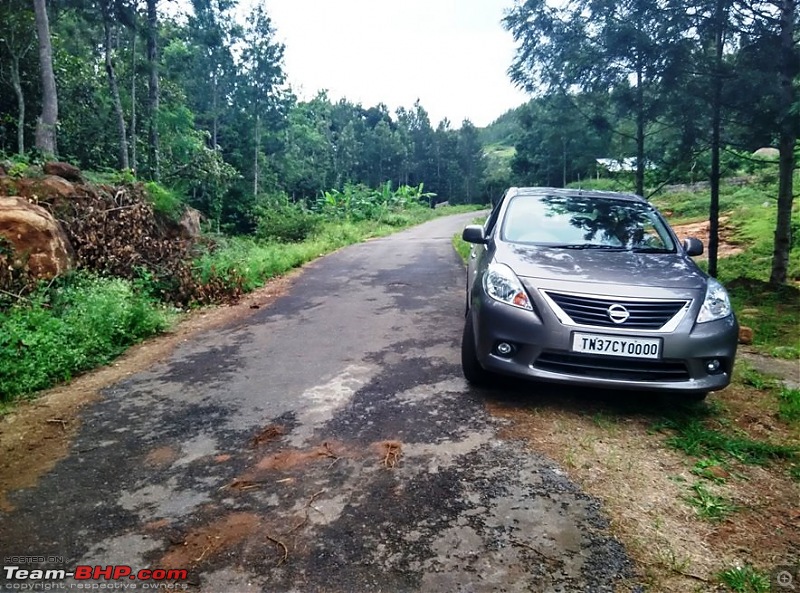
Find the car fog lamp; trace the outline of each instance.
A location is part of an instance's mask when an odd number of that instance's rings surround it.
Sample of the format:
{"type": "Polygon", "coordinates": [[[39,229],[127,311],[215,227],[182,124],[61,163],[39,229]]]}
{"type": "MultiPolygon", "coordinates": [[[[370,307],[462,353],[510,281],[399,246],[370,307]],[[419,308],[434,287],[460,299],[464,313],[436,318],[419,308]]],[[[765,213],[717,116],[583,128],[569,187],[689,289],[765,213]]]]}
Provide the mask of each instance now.
{"type": "Polygon", "coordinates": [[[497,352],[502,356],[506,356],[510,355],[513,351],[513,347],[511,344],[504,342],[500,342],[496,348],[497,352]]]}
{"type": "Polygon", "coordinates": [[[717,374],[721,371],[721,362],[717,359],[711,359],[706,361],[706,369],[707,373],[712,375],[717,374]]]}

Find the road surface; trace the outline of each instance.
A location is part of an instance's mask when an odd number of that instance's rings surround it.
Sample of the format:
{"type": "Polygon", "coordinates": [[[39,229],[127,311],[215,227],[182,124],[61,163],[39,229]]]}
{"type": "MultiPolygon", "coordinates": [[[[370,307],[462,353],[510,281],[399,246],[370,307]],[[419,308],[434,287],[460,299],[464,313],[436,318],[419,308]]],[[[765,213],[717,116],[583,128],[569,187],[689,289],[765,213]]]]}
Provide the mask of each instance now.
{"type": "Polygon", "coordinates": [[[158,364],[105,390],[101,399],[83,409],[80,430],[67,455],[32,488],[12,492],[7,498],[16,510],[0,513],[0,551],[5,555],[61,556],[64,569],[78,565],[187,568],[190,591],[446,592],[604,592],[629,579],[633,570],[624,549],[611,535],[599,503],[580,491],[555,464],[519,443],[501,438],[502,424],[485,412],[484,399],[503,395],[471,389],[462,378],[458,361],[464,302],[464,268],[451,246],[451,236],[474,216],[470,214],[439,219],[392,236],[349,247],[309,264],[283,298],[230,325],[201,334],[158,364]]]}

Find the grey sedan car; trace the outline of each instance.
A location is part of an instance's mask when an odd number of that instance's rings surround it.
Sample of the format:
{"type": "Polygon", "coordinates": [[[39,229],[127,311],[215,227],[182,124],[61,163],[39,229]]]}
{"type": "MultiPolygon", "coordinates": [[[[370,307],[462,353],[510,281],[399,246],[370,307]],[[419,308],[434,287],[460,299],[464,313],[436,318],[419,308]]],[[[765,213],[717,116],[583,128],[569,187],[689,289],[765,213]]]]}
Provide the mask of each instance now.
{"type": "Polygon", "coordinates": [[[494,373],[579,386],[677,392],[689,399],[701,400],[710,391],[722,389],[730,383],[738,337],[738,326],[724,286],[700,270],[689,256],[701,255],[704,247],[698,239],[686,239],[682,244],[656,209],[640,196],[620,193],[546,188],[510,188],[495,205],[485,224],[465,227],[462,238],[473,245],[468,264],[466,319],[462,343],[462,369],[471,383],[486,384],[494,373]]]}

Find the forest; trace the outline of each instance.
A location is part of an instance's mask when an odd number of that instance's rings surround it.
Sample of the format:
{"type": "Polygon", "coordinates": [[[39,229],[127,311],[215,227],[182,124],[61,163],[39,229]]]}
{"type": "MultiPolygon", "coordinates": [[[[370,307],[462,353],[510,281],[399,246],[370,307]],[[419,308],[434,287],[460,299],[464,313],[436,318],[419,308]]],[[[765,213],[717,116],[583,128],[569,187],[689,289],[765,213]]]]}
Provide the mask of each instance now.
{"type": "Polygon", "coordinates": [[[29,1],[3,0],[0,16],[0,80],[7,90],[0,97],[0,150],[7,155],[24,155],[32,162],[42,152],[52,152],[85,170],[128,173],[138,179],[155,181],[180,193],[218,228],[234,233],[252,232],[258,205],[283,200],[310,203],[327,190],[343,190],[348,184],[377,188],[390,181],[395,187],[424,185],[440,201],[469,202],[482,200],[484,161],[477,129],[467,120],[456,129],[446,120],[434,127],[421,103],[391,112],[386,105],[363,106],[344,99],[333,102],[322,89],[311,101],[299,101],[286,82],[282,44],[276,41],[276,31],[263,5],[256,4],[245,20],[236,18],[238,3],[234,0],[193,0],[179,12],[166,2],[121,0],[37,2],[49,18],[50,48],[43,48],[36,39],[39,21],[29,1]],[[47,76],[40,75],[50,60],[58,99],[49,107],[47,76]],[[49,127],[54,139],[43,144],[38,134],[49,127]],[[57,118],[44,122],[57,109],[57,118]]]}

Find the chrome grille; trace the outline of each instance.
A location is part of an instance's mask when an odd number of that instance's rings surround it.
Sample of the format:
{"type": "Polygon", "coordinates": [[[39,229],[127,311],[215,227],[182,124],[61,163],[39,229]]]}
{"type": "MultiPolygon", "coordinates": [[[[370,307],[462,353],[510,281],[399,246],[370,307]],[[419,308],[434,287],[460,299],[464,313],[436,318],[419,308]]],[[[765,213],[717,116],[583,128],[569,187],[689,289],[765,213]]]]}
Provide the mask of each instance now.
{"type": "Polygon", "coordinates": [[[689,301],[685,300],[634,300],[607,298],[600,298],[592,296],[569,294],[545,291],[546,295],[554,302],[573,323],[581,325],[603,327],[613,327],[625,329],[659,330],[681,311],[689,301]],[[615,323],[609,316],[609,308],[616,305],[618,310],[620,305],[629,313],[629,317],[622,323],[615,323]]]}

